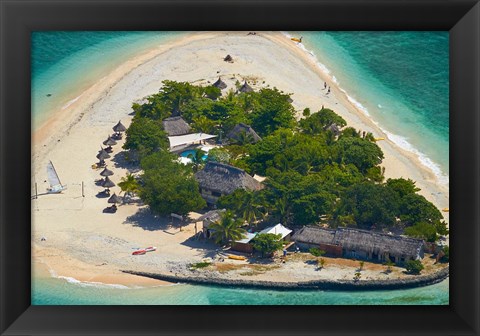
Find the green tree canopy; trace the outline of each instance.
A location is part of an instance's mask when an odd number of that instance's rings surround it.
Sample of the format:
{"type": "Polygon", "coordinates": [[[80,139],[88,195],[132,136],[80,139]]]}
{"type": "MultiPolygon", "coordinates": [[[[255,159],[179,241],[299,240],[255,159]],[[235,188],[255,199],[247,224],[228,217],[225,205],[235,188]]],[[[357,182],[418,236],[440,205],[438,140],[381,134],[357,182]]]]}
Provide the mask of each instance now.
{"type": "Polygon", "coordinates": [[[408,194],[402,198],[400,209],[400,218],[403,224],[407,226],[411,226],[421,222],[427,223],[431,225],[439,224],[443,217],[440,211],[430,202],[426,200],[424,196],[416,194],[408,194]]]}
{"type": "Polygon", "coordinates": [[[300,120],[299,124],[302,131],[308,134],[316,134],[323,133],[328,126],[335,124],[339,127],[343,127],[346,125],[346,121],[340,116],[336,114],[332,109],[324,108],[317,112],[312,114],[301,120],[300,120]]]}
{"type": "Polygon", "coordinates": [[[268,89],[264,88],[258,92],[254,92],[252,96],[255,102],[252,102],[253,108],[249,115],[250,124],[261,137],[265,136],[280,128],[292,128],[295,124],[295,118],[294,120],[295,111],[293,107],[288,101],[289,95],[283,93],[276,89],[268,89]]]}
{"type": "Polygon", "coordinates": [[[283,245],[280,234],[277,235],[269,233],[265,234],[261,233],[257,234],[253,240],[253,247],[262,254],[262,257],[266,255],[270,255],[276,251],[282,249],[283,245]]]}
{"type": "Polygon", "coordinates": [[[409,227],[408,227],[404,230],[404,234],[411,237],[418,238],[425,240],[429,242],[435,242],[437,239],[437,232],[436,227],[432,225],[424,222],[419,222],[414,225],[409,227]]]}
{"type": "Polygon", "coordinates": [[[162,130],[162,126],[160,121],[150,119],[141,117],[135,117],[126,132],[126,140],[123,149],[132,150],[138,153],[141,158],[159,150],[169,148],[169,144],[167,134],[162,130]]]}
{"type": "Polygon", "coordinates": [[[336,160],[338,163],[353,164],[363,173],[367,172],[367,170],[381,163],[384,157],[383,153],[377,145],[365,139],[350,137],[340,137],[334,146],[336,153],[336,160]]]}
{"type": "Polygon", "coordinates": [[[388,187],[393,190],[398,194],[400,198],[402,198],[407,195],[414,194],[421,190],[415,185],[415,181],[408,179],[399,178],[397,179],[388,179],[386,182],[387,187],[388,187]]]}
{"type": "Polygon", "coordinates": [[[372,229],[373,226],[377,229],[393,226],[396,222],[396,214],[398,211],[399,200],[397,194],[381,185],[374,184],[374,183],[365,182],[363,183],[354,185],[347,190],[336,212],[336,217],[340,216],[353,215],[357,226],[362,229],[372,229]]]}
{"type": "Polygon", "coordinates": [[[144,158],[141,162],[141,166],[144,171],[142,178],[143,182],[140,189],[140,196],[145,203],[148,204],[153,212],[163,216],[173,213],[184,215],[191,211],[195,211],[204,208],[206,204],[199,192],[198,183],[194,178],[189,167],[177,162],[174,156],[167,152],[158,152],[144,158]]]}

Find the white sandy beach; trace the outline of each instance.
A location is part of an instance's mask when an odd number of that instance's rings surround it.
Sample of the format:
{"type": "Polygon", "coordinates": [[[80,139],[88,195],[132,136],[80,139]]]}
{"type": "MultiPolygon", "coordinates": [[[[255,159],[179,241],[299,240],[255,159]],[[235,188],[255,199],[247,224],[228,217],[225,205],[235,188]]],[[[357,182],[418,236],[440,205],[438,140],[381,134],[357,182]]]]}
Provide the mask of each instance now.
{"type": "MultiPolygon", "coordinates": [[[[84,281],[145,285],[163,284],[162,282],[120,273],[118,269],[131,269],[152,272],[174,272],[182,264],[200,261],[203,257],[211,257],[212,245],[189,238],[196,232],[193,224],[180,231],[163,219],[155,218],[143,207],[136,204],[121,205],[115,214],[105,214],[101,211],[108,205],[106,199],[96,197],[101,187],[94,185],[100,171],[91,168],[101,144],[112,132],[112,128],[120,119],[126,127],[130,124],[131,105],[158,91],[163,80],[188,81],[197,84],[213,83],[219,76],[233,89],[236,80],[248,79],[254,89],[269,85],[292,95],[293,104],[299,115],[307,106],[314,112],[324,106],[332,109],[346,119],[349,125],[387,139],[378,143],[386,156],[382,164],[386,169],[386,177],[403,177],[415,180],[423,195],[440,209],[449,207],[448,185],[440,184],[433,173],[420,163],[417,157],[393,144],[370,119],[349,102],[346,96],[298,45],[280,33],[263,32],[248,36],[246,32],[224,33],[195,33],[158,47],[125,63],[84,92],[77,100],[63,110],[55,112],[53,117],[33,134],[32,166],[32,186],[37,183],[39,195],[46,190],[46,163],[52,159],[63,182],[69,186],[63,194],[43,195],[32,201],[32,257],[35,265],[44,263],[59,276],[71,277],[84,281]],[[158,246],[158,251],[142,256],[131,256],[134,247],[158,246]],[[322,88],[325,80],[333,89],[328,97],[322,88]],[[234,63],[223,62],[223,58],[228,54],[232,55],[234,63]],[[85,197],[82,197],[81,185],[83,181],[85,197]]],[[[107,159],[108,168],[115,172],[111,179],[116,183],[128,172],[120,160],[107,159]]],[[[283,271],[275,271],[287,279],[295,276],[295,271],[285,266],[283,271]]],[[[332,276],[329,271],[312,273],[311,277],[332,276]]],[[[121,143],[114,146],[112,158],[121,151],[121,143]]],[[[121,188],[115,187],[111,189],[118,194],[121,188]]],[[[449,213],[443,213],[447,221],[449,213]]],[[[342,278],[341,272],[335,276],[342,278]]]]}

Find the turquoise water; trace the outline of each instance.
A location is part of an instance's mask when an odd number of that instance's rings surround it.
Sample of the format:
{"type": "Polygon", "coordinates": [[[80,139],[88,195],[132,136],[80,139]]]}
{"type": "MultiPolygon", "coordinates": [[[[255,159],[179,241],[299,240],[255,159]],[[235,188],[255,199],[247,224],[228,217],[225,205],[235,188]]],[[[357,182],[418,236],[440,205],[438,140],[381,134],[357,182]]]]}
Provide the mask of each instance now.
{"type": "MultiPolygon", "coordinates": [[[[305,47],[314,53],[319,63],[326,68],[357,106],[372,117],[400,146],[420,153],[424,164],[436,170],[437,175],[448,181],[449,166],[448,161],[449,124],[448,97],[448,33],[435,32],[302,32],[305,47]]],[[[448,304],[448,280],[436,285],[409,290],[364,292],[312,291],[276,291],[236,289],[183,285],[149,288],[130,289],[69,282],[64,279],[52,278],[36,278],[32,283],[32,304],[42,305],[53,304],[222,304],[384,304],[392,305],[405,304],[448,304]]],[[[151,32],[38,32],[32,34],[32,117],[35,128],[54,111],[63,108],[75,100],[88,87],[130,58],[181,35],[181,33],[151,32]]]]}
{"type": "Polygon", "coordinates": [[[41,278],[35,280],[32,285],[32,305],[39,305],[179,305],[444,305],[448,304],[448,279],[440,283],[431,286],[406,290],[384,291],[346,292],[338,291],[282,291],[211,287],[207,286],[178,285],[130,289],[80,283],[72,283],[64,279],[54,278],[41,278]]]}
{"type": "MultiPolygon", "coordinates": [[[[195,150],[187,150],[180,153],[180,156],[187,158],[188,158],[189,155],[193,155],[195,154],[195,150]]],[[[203,155],[202,158],[204,160],[206,160],[208,157],[208,155],[203,155]]]]}
{"type": "Polygon", "coordinates": [[[182,33],[172,32],[117,32],[55,31],[53,32],[34,32],[31,36],[31,59],[32,99],[31,103],[33,127],[37,127],[55,111],[63,109],[73,102],[81,95],[83,91],[117,67],[134,56],[142,54],[152,48],[182,35],[182,33]]]}
{"type": "Polygon", "coordinates": [[[364,113],[371,116],[396,144],[420,156],[422,163],[432,169],[442,182],[448,183],[449,163],[449,37],[448,32],[294,32],[295,36],[302,35],[305,48],[314,54],[320,66],[327,70],[340,87],[345,90],[351,101],[364,113]]]}

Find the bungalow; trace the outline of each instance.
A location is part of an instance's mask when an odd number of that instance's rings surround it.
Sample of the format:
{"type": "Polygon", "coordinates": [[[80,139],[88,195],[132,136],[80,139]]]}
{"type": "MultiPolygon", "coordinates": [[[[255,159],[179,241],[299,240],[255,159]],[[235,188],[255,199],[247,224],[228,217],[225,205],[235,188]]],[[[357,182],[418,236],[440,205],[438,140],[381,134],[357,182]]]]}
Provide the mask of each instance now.
{"type": "Polygon", "coordinates": [[[222,215],[226,210],[227,209],[215,209],[217,210],[213,210],[209,211],[195,220],[198,222],[202,221],[202,231],[205,239],[206,238],[210,238],[211,232],[209,229],[210,224],[218,221],[221,219],[222,215]]]}
{"type": "Polygon", "coordinates": [[[195,177],[199,184],[201,194],[208,204],[215,204],[220,196],[231,194],[236,190],[241,188],[247,190],[260,190],[263,185],[243,170],[226,164],[215,162],[208,162],[202,170],[195,173],[195,177]]]}
{"type": "Polygon", "coordinates": [[[339,228],[335,230],[319,228],[320,227],[304,227],[293,235],[292,239],[299,247],[306,248],[317,247],[332,255],[350,258],[380,261],[386,261],[388,258],[395,263],[402,264],[409,260],[423,259],[424,253],[424,244],[423,240],[369,231],[347,228],[339,228]]]}
{"type": "Polygon", "coordinates": [[[257,234],[280,234],[281,236],[280,240],[286,241],[290,241],[290,235],[292,231],[281,224],[277,224],[277,225],[267,228],[257,233],[246,233],[245,237],[241,239],[234,242],[231,247],[232,250],[248,253],[252,253],[254,249],[251,242],[257,234]]]}
{"type": "Polygon", "coordinates": [[[180,116],[176,116],[174,117],[170,117],[163,120],[162,123],[164,129],[168,136],[177,136],[182,135],[189,134],[191,130],[191,128],[185,120],[180,116]]]}
{"type": "Polygon", "coordinates": [[[292,231],[281,224],[280,223],[276,225],[271,227],[266,228],[259,233],[263,234],[276,234],[274,235],[280,234],[281,238],[279,239],[286,241],[290,241],[290,238],[292,231]]]}
{"type": "Polygon", "coordinates": [[[253,245],[250,243],[257,234],[258,233],[252,233],[246,232],[245,237],[232,243],[231,248],[233,250],[246,253],[252,253],[253,251],[253,245]]]}
{"type": "Polygon", "coordinates": [[[261,140],[261,138],[255,131],[252,127],[243,123],[238,123],[227,135],[227,137],[235,142],[243,141],[242,140],[242,136],[246,137],[246,140],[248,140],[248,142],[255,143],[261,140]]]}

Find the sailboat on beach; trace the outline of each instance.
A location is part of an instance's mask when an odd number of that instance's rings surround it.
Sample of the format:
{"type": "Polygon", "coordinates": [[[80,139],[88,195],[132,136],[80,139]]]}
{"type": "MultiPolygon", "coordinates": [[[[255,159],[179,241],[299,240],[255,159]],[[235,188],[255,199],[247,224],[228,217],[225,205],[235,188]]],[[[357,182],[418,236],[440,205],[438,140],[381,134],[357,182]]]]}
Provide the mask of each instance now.
{"type": "Polygon", "coordinates": [[[60,193],[64,190],[67,189],[67,186],[62,184],[54,167],[52,162],[50,160],[47,166],[47,178],[50,185],[50,187],[46,189],[48,193],[60,193]]]}

